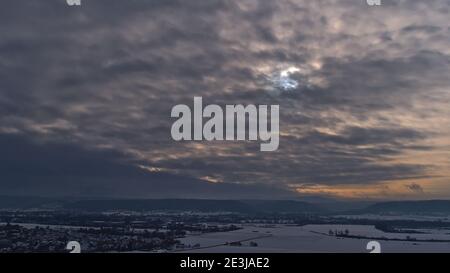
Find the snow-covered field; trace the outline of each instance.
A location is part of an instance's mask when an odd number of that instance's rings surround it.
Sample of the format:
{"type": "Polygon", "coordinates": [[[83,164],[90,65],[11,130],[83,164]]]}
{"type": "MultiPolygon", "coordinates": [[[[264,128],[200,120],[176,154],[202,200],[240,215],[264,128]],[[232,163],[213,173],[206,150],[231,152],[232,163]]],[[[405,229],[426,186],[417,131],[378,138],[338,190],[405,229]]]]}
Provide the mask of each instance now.
{"type": "Polygon", "coordinates": [[[379,238],[394,239],[407,240],[413,238],[420,240],[446,240],[450,241],[450,230],[435,230],[427,229],[429,230],[419,229],[408,229],[420,232],[427,232],[426,234],[412,233],[387,233],[377,229],[373,226],[363,225],[308,225],[303,227],[312,231],[327,234],[331,231],[333,232],[337,231],[339,232],[343,232],[347,230],[349,235],[365,237],[370,238],[379,238]]]}
{"type": "Polygon", "coordinates": [[[357,219],[379,220],[384,220],[388,221],[391,220],[402,220],[423,221],[435,221],[450,222],[450,216],[440,216],[418,215],[390,215],[368,214],[359,214],[357,215],[336,215],[335,218],[357,219]]]}
{"type": "MultiPolygon", "coordinates": [[[[450,235],[440,233],[432,234],[411,234],[385,233],[376,229],[372,226],[348,225],[311,225],[301,226],[275,225],[270,226],[256,225],[244,225],[243,229],[229,232],[214,233],[204,234],[196,236],[189,236],[179,240],[186,245],[191,245],[200,244],[200,248],[183,250],[187,252],[218,253],[243,253],[247,252],[252,253],[274,253],[283,252],[287,253],[292,252],[296,253],[307,252],[369,252],[366,248],[369,239],[340,238],[328,235],[329,230],[349,231],[349,234],[370,237],[379,237],[404,239],[408,236],[419,239],[441,239],[450,240],[450,235]],[[232,246],[224,244],[244,240],[241,246],[232,246]],[[250,246],[250,242],[254,242],[259,245],[255,247],[250,246]]],[[[450,252],[450,243],[426,242],[415,242],[397,241],[379,240],[382,252],[450,252]]]]}

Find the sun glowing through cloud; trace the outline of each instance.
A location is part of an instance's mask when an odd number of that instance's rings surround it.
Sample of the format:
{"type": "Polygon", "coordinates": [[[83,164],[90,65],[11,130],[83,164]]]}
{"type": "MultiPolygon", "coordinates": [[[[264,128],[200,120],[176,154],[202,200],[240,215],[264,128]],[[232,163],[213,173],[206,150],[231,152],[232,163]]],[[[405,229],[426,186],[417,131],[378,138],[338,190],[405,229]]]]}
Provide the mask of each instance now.
{"type": "Polygon", "coordinates": [[[286,69],[272,73],[272,75],[268,77],[269,81],[272,83],[274,88],[284,91],[291,91],[295,89],[299,86],[299,81],[291,77],[292,74],[300,72],[300,68],[293,66],[291,66],[286,69]]]}

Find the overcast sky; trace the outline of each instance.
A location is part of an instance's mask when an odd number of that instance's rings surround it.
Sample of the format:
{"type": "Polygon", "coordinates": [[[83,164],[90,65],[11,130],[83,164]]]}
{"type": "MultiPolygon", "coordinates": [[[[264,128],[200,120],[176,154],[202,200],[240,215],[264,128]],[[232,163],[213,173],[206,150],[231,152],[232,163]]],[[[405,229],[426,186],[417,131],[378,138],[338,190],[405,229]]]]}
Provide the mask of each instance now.
{"type": "Polygon", "coordinates": [[[68,196],[247,198],[292,198],[304,196],[319,196],[350,199],[417,199],[450,198],[450,0],[382,0],[382,7],[370,7],[362,0],[262,0],[258,1],[82,0],[82,7],[68,7],[64,0],[0,0],[0,194],[68,196]],[[170,115],[171,107],[181,103],[192,105],[194,96],[202,96],[204,104],[280,104],[280,147],[276,152],[260,152],[259,142],[174,142],[169,131],[174,120],[170,115]],[[292,71],[288,78],[298,85],[288,91],[268,80],[287,70],[292,71]]]}

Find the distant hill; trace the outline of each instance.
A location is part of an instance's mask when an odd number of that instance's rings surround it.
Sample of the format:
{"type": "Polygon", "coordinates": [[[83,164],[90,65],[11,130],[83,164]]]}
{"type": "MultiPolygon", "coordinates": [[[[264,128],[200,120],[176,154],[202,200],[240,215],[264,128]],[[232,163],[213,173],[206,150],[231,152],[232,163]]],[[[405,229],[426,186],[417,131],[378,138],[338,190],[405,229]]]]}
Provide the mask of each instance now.
{"type": "Polygon", "coordinates": [[[446,214],[450,215],[450,200],[432,200],[428,201],[403,201],[387,202],[377,203],[369,206],[361,211],[362,213],[383,214],[401,214],[403,215],[410,214],[408,215],[419,214],[425,215],[430,214],[446,214]]]}
{"type": "Polygon", "coordinates": [[[64,209],[73,210],[96,211],[124,210],[135,211],[187,211],[210,212],[261,213],[316,213],[325,211],[320,206],[301,201],[279,200],[225,200],[191,199],[77,199],[36,197],[22,196],[0,196],[0,209],[64,209]]]}
{"type": "Polygon", "coordinates": [[[140,211],[186,211],[209,212],[225,212],[258,214],[287,213],[342,213],[342,211],[346,211],[350,214],[419,215],[450,215],[450,200],[410,201],[404,201],[382,202],[373,204],[355,203],[350,202],[342,204],[338,202],[332,203],[314,203],[302,201],[286,200],[223,200],[201,199],[84,199],[62,198],[30,197],[26,196],[0,196],[0,209],[61,209],[87,211],[108,211],[117,210],[140,211]]]}
{"type": "Polygon", "coordinates": [[[65,209],[71,209],[93,211],[120,210],[143,211],[188,211],[211,212],[224,212],[247,213],[315,213],[324,211],[317,206],[305,202],[295,201],[276,201],[272,200],[268,201],[256,200],[216,200],[194,199],[143,199],[141,200],[85,200],[69,203],[65,205],[65,209]]]}
{"type": "Polygon", "coordinates": [[[86,200],[78,201],[66,204],[64,208],[71,209],[93,211],[121,210],[140,211],[156,211],[160,210],[175,211],[230,211],[234,212],[239,211],[248,211],[249,209],[246,205],[238,201],[226,200],[208,200],[186,199],[113,199],[109,200],[86,200]]]}
{"type": "Polygon", "coordinates": [[[302,201],[284,200],[242,200],[241,202],[252,208],[252,210],[261,212],[270,213],[290,213],[309,212],[316,213],[326,211],[321,206],[302,201]]]}
{"type": "Polygon", "coordinates": [[[39,197],[21,196],[0,196],[0,209],[23,209],[42,208],[40,209],[47,208],[55,208],[60,207],[65,202],[60,200],[52,198],[39,197]]]}

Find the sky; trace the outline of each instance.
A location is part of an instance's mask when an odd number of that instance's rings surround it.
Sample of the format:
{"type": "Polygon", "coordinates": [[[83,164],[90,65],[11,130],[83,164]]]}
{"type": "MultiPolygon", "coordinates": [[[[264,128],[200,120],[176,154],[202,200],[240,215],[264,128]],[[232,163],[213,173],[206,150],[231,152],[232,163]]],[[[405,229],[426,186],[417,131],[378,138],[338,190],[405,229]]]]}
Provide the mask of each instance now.
{"type": "Polygon", "coordinates": [[[70,7],[62,0],[0,0],[0,193],[9,195],[72,196],[136,198],[250,198],[275,199],[312,197],[363,200],[450,199],[450,0],[382,0],[382,6],[370,7],[362,0],[244,0],[177,1],[173,0],[83,0],[81,7],[70,7]],[[260,152],[258,141],[174,141],[169,134],[174,120],[170,115],[172,107],[178,104],[192,105],[194,96],[202,96],[204,104],[280,105],[280,131],[279,150],[272,152],[260,152]]]}

